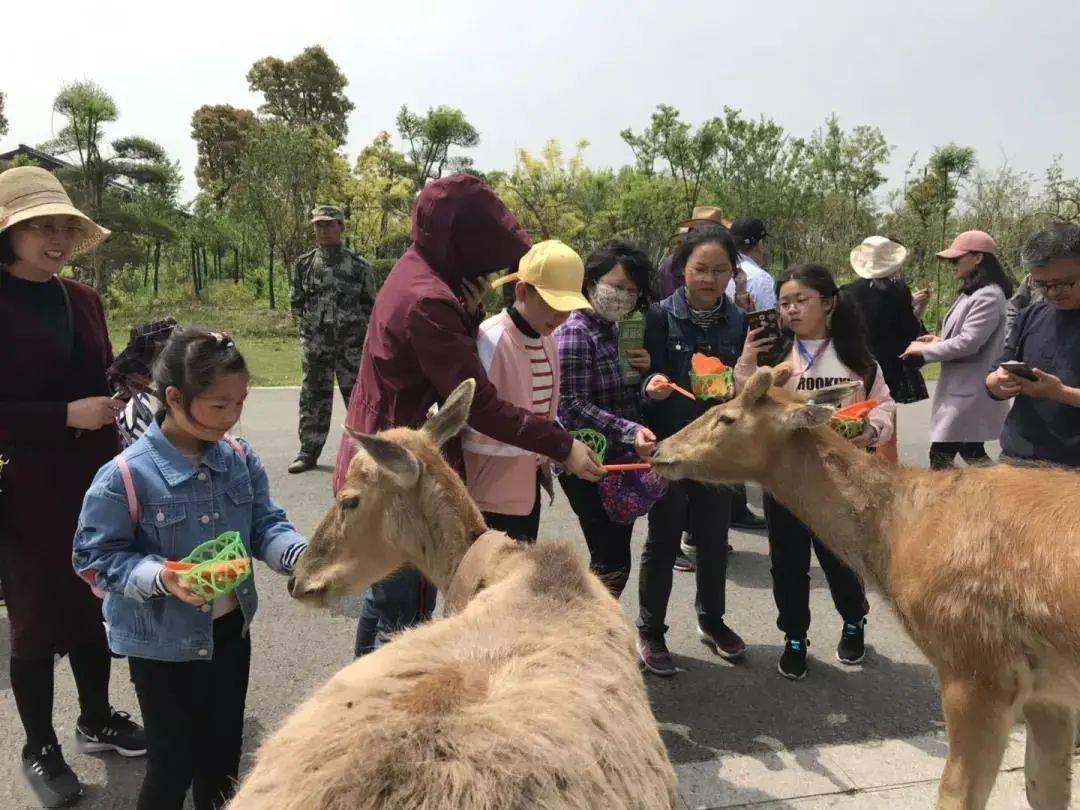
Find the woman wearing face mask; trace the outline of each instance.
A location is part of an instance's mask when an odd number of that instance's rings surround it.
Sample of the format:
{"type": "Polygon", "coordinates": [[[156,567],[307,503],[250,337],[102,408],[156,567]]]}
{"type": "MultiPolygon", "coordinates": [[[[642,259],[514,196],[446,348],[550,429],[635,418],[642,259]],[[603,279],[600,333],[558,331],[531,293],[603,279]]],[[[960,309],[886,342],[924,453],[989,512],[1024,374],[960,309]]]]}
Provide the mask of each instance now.
{"type": "MultiPolygon", "coordinates": [[[[619,366],[618,321],[648,305],[655,268],[643,252],[624,242],[612,241],[601,246],[586,261],[583,291],[593,310],[575,310],[556,332],[561,374],[558,419],[567,430],[594,429],[605,436],[608,447],[606,458],[610,460],[635,454],[646,460],[655,448],[655,435],[641,424],[637,385],[625,383],[619,366]]],[[[630,542],[633,526],[612,522],[603,505],[598,484],[564,473],[559,481],[578,519],[590,552],[591,567],[617,598],[625,587],[631,567],[630,542]]],[[[630,363],[637,371],[647,371],[651,361],[646,350],[637,350],[629,356],[630,363]]]]}
{"type": "MultiPolygon", "coordinates": [[[[675,258],[685,271],[685,286],[651,308],[646,316],[645,343],[651,362],[644,385],[646,421],[660,439],[670,436],[701,415],[710,404],[671,394],[670,382],[689,390],[691,358],[696,352],[717,358],[734,367],[747,330],[746,314],[724,295],[739,257],[730,232],[716,225],[690,231],[675,258]]],[[[672,571],[688,506],[691,532],[697,549],[697,612],[699,639],[723,659],[736,660],[746,651],[742,638],[725,624],[725,586],[731,506],[731,491],[694,482],[675,482],[649,513],[649,534],[642,556],[639,583],[638,653],[643,665],[656,675],[673,676],[676,671],[665,642],[667,606],[672,585],[672,571]]]]}
{"type": "Polygon", "coordinates": [[[959,295],[946,316],[941,336],[925,335],[912,342],[903,353],[903,357],[921,357],[924,362],[941,362],[941,374],[932,400],[930,462],[932,469],[952,468],[957,453],[967,464],[986,464],[991,462],[983,443],[998,439],[1009,411],[1008,404],[985,395],[986,370],[994,367],[1002,353],[1006,334],[1007,303],[1013,292],[1013,283],[995,256],[996,244],[989,235],[981,231],[968,231],[957,236],[951,246],[937,254],[938,258],[951,263],[960,285],[959,295]]]}

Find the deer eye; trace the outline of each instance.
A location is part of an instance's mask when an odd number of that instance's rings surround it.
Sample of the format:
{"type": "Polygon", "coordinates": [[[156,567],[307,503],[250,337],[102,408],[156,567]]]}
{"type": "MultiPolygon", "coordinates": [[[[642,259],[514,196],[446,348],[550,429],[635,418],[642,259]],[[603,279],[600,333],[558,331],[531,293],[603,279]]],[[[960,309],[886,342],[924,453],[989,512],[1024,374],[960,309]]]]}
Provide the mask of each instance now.
{"type": "Polygon", "coordinates": [[[719,414],[717,418],[718,422],[725,425],[730,425],[735,423],[736,419],[728,415],[724,414],[719,414]]]}
{"type": "Polygon", "coordinates": [[[343,510],[352,510],[358,507],[360,500],[359,496],[350,496],[350,497],[341,498],[340,505],[343,510]]]}

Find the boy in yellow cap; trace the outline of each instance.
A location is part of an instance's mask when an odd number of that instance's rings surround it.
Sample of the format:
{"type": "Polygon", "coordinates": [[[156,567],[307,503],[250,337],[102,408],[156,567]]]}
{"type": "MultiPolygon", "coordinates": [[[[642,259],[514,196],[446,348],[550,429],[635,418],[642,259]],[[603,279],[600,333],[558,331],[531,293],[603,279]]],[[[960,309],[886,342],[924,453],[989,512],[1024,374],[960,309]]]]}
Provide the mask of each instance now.
{"type": "MultiPolygon", "coordinates": [[[[582,292],[585,266],[578,254],[557,239],[537,243],[521,258],[517,270],[493,282],[494,287],[515,283],[513,304],[481,324],[478,337],[478,354],[490,380],[495,385],[501,399],[552,421],[556,419],[559,389],[559,366],[557,346],[553,333],[575,309],[592,309],[582,292]]],[[[484,514],[487,525],[523,542],[535,541],[538,531],[541,505],[540,492],[541,486],[553,497],[550,460],[493,439],[473,429],[468,429],[463,440],[467,487],[484,514]]]]}

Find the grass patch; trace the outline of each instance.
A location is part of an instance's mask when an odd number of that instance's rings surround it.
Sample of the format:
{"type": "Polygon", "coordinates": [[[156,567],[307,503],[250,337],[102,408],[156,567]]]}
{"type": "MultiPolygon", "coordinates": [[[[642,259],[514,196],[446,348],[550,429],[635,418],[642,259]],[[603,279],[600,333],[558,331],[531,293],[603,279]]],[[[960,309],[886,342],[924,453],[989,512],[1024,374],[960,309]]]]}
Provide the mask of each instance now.
{"type": "Polygon", "coordinates": [[[183,325],[199,326],[229,332],[248,362],[254,385],[267,386],[299,385],[301,376],[299,337],[285,298],[276,310],[270,310],[266,301],[255,297],[247,287],[226,282],[215,282],[202,292],[202,300],[197,299],[188,291],[179,291],[155,300],[141,296],[114,302],[107,312],[109,332],[114,350],[118,352],[126,346],[132,326],[172,317],[183,325]]]}

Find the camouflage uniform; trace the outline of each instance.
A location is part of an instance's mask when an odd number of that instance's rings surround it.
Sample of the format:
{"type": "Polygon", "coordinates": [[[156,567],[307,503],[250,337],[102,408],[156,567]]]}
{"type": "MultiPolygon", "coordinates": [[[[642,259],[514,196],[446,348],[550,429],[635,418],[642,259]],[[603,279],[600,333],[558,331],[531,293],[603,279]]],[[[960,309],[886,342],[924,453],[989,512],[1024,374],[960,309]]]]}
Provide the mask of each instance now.
{"type": "Polygon", "coordinates": [[[299,409],[299,433],[301,454],[318,459],[329,433],[333,402],[333,386],[335,375],[342,395],[347,405],[355,382],[375,294],[374,284],[370,267],[364,259],[341,246],[319,247],[300,256],[295,265],[291,307],[299,323],[302,353],[302,386],[299,409]]]}

